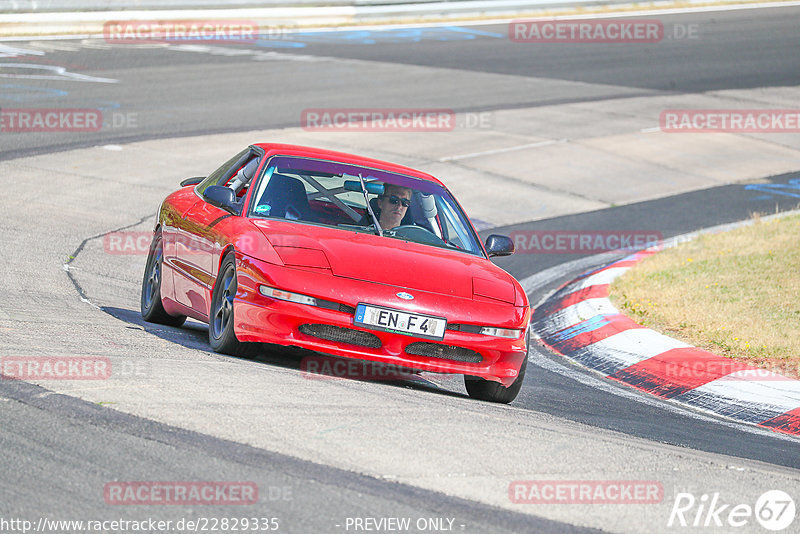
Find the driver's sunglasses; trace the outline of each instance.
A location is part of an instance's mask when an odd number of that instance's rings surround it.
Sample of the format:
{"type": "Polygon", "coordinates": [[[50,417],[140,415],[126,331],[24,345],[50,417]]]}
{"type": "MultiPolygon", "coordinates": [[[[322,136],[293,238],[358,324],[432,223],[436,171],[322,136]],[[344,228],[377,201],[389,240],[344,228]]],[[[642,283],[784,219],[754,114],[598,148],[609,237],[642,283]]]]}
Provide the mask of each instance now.
{"type": "Polygon", "coordinates": [[[411,199],[401,198],[395,195],[392,195],[388,197],[388,201],[393,205],[396,205],[402,203],[402,206],[408,208],[411,203],[411,199]]]}

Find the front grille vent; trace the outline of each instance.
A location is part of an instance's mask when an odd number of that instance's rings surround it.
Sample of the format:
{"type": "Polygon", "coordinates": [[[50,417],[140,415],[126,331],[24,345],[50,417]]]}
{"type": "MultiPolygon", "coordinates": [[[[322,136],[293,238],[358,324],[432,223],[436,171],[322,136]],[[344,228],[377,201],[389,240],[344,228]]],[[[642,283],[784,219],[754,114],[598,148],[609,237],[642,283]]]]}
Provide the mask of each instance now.
{"type": "Polygon", "coordinates": [[[480,363],[483,359],[480,354],[472,350],[456,346],[424,342],[416,342],[409,344],[404,351],[409,354],[451,360],[470,363],[480,363]]]}
{"type": "Polygon", "coordinates": [[[351,315],[355,315],[355,308],[346,304],[326,300],[317,298],[317,307],[333,310],[350,314],[351,315]]]}
{"type": "Polygon", "coordinates": [[[324,324],[304,324],[299,327],[299,331],[307,335],[331,341],[372,348],[380,348],[382,344],[379,338],[375,335],[364,331],[324,324]]]}
{"type": "Polygon", "coordinates": [[[454,323],[448,323],[447,328],[448,330],[479,334],[481,333],[482,327],[477,325],[462,324],[454,323]]]}
{"type": "Polygon", "coordinates": [[[349,313],[347,314],[354,315],[356,311],[356,308],[348,305],[347,304],[339,303],[338,308],[340,312],[349,313]]]}

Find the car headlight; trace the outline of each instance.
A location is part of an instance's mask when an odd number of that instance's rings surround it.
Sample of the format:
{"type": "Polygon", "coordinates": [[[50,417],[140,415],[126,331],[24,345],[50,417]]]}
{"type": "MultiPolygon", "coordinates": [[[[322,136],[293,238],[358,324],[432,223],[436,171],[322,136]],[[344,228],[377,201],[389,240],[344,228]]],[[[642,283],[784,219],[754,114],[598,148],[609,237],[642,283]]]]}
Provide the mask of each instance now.
{"type": "Polygon", "coordinates": [[[520,337],[522,333],[522,330],[516,329],[510,329],[491,327],[481,327],[479,334],[512,339],[516,339],[520,337]]]}
{"type": "Polygon", "coordinates": [[[263,285],[259,285],[259,292],[264,296],[276,299],[315,306],[317,305],[317,299],[313,297],[301,294],[286,291],[263,285]]]}

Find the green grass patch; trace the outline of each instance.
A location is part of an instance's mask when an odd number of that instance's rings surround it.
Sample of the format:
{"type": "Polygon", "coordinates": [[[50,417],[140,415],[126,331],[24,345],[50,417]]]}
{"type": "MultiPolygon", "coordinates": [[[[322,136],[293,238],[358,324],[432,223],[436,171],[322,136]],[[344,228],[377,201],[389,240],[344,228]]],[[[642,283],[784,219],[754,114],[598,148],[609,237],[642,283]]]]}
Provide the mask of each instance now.
{"type": "Polygon", "coordinates": [[[724,233],[703,235],[692,241],[658,253],[644,260],[612,284],[610,298],[618,309],[641,324],[711,352],[794,377],[800,377],[800,242],[800,215],[766,221],[755,218],[754,224],[724,233]]]}

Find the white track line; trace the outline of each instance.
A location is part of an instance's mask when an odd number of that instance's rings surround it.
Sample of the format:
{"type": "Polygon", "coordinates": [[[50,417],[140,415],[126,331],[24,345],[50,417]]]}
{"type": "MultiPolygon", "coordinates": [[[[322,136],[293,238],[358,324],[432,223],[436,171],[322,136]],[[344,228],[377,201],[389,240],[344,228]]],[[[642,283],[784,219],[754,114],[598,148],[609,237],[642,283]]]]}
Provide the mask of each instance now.
{"type": "Polygon", "coordinates": [[[509,147],[471,153],[460,155],[444,157],[437,160],[440,162],[454,161],[472,158],[482,156],[509,152],[531,148],[535,148],[557,144],[565,143],[567,139],[561,139],[557,140],[549,140],[526,144],[509,147]]]}

